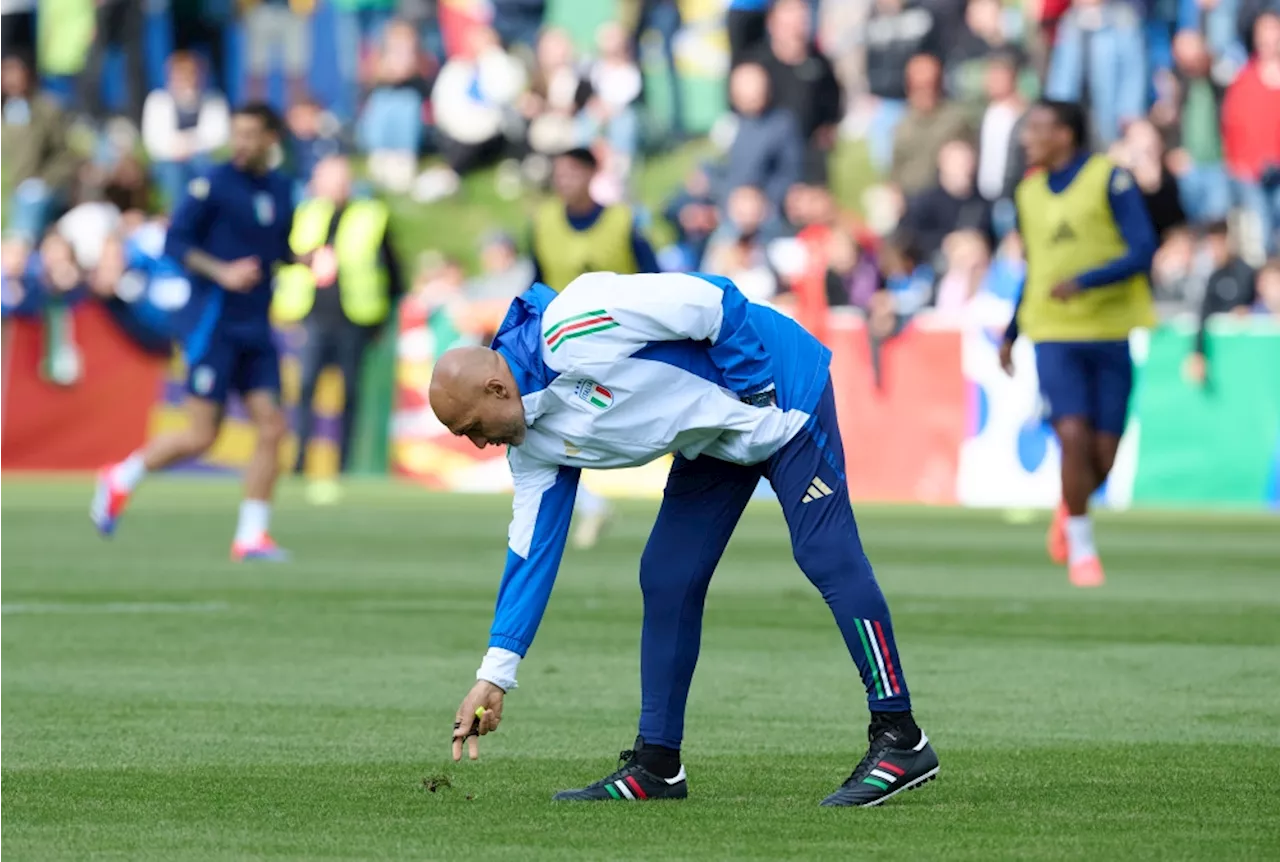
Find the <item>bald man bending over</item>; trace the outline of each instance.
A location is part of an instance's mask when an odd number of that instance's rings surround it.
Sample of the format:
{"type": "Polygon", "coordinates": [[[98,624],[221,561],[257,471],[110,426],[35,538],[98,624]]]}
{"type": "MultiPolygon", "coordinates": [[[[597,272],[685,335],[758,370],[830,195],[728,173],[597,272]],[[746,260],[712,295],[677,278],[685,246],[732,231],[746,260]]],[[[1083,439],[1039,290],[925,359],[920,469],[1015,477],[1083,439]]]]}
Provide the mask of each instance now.
{"type": "Polygon", "coordinates": [[[559,294],[538,283],[514,301],[490,348],[470,347],[448,351],[437,362],[430,386],[430,404],[442,423],[477,446],[507,445],[515,491],[509,548],[487,652],[455,719],[452,755],[460,760],[465,741],[476,758],[477,737],[497,728],[505,699],[543,615],[565,546],[580,470],[634,467],[674,452],[675,458],[654,527],[639,564],[644,607],[641,649],[642,702],[638,737],[621,768],[587,787],[555,794],[556,801],[684,799],[688,787],[680,756],[685,706],[698,654],[704,601],[712,573],[761,477],[775,489],[790,531],[795,559],[829,605],[863,682],[871,714],[868,751],[849,778],[821,804],[828,806],[871,806],[931,779],[938,773],[938,758],[914,719],[887,606],[863,550],[850,504],[829,369],[830,352],[793,320],[746,300],[730,280],[711,275],[590,273],[574,280],[559,294]]]}

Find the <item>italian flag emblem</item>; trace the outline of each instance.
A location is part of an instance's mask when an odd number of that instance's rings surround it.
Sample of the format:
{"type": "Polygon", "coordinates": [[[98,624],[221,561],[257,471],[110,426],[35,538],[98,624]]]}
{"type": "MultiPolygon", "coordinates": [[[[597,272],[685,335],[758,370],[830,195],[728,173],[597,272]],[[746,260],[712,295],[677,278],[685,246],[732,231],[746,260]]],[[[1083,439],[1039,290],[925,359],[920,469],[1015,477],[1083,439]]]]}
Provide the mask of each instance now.
{"type": "Polygon", "coordinates": [[[604,309],[598,309],[569,317],[552,326],[543,333],[551,352],[558,350],[563,344],[572,339],[605,331],[620,326],[604,309]]]}
{"type": "Polygon", "coordinates": [[[594,407],[603,410],[611,406],[613,402],[613,395],[611,391],[592,380],[581,380],[576,387],[576,393],[578,397],[594,407]]]}

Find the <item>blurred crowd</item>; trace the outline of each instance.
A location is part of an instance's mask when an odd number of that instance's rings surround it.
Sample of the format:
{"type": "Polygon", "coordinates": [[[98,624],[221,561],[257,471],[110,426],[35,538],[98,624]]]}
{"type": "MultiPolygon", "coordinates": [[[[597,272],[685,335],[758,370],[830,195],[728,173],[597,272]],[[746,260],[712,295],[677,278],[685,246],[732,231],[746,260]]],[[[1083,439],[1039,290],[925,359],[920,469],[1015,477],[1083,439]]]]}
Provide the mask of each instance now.
{"type": "MultiPolygon", "coordinates": [[[[846,307],[862,310],[877,338],[891,338],[920,313],[1001,330],[1015,305],[1024,266],[1011,195],[1024,170],[1017,132],[1025,109],[1039,94],[1087,106],[1094,146],[1133,171],[1163,242],[1155,262],[1154,291],[1164,313],[1280,313],[1280,0],[724,0],[726,113],[710,132],[716,155],[697,165],[652,216],[667,220],[675,240],[657,254],[664,269],[705,269],[730,276],[753,298],[805,310],[846,307]]],[[[545,0],[489,0],[489,23],[471,27],[446,50],[435,0],[168,0],[171,53],[162,84],[148,92],[142,36],[145,4],[136,0],[2,0],[6,309],[79,285],[108,295],[113,287],[95,273],[109,241],[145,228],[162,229],[167,208],[225,147],[229,121],[226,35],[234,25],[243,41],[243,92],[253,98],[269,93],[271,75],[283,78],[286,139],[281,155],[305,197],[315,166],[334,154],[356,156],[369,193],[406,194],[422,205],[447,207],[467,174],[490,166],[497,195],[512,200],[547,188],[555,154],[586,147],[595,160],[590,195],[601,204],[637,205],[636,167],[646,154],[680,143],[687,135],[679,79],[639,65],[641,35],[653,39],[668,73],[675,73],[682,6],[674,0],[619,0],[617,19],[600,27],[589,51],[545,21],[545,0]],[[307,90],[306,70],[315,63],[313,14],[330,5],[340,91],[323,103],[307,90]],[[110,54],[118,54],[122,95],[114,109],[104,104],[102,78],[110,54]],[[665,86],[674,118],[658,123],[647,107],[652,86],[665,86]],[[90,33],[89,51],[73,51],[76,33],[90,33]],[[40,38],[56,17],[59,38],[40,38]]],[[[455,261],[436,261],[417,281],[489,300],[519,291],[532,268],[520,238],[485,235],[479,273],[464,273],[455,261]]]]}

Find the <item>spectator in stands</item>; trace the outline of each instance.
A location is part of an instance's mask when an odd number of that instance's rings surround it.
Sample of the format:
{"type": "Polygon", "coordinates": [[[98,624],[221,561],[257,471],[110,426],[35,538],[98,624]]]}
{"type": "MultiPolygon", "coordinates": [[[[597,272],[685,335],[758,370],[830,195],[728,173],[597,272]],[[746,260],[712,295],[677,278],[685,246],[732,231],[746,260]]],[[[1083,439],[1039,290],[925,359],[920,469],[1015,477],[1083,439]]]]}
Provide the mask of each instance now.
{"type": "MultiPolygon", "coordinates": [[[[342,154],[344,148],[339,135],[340,128],[335,118],[329,114],[311,97],[305,97],[290,105],[285,117],[288,133],[286,147],[299,201],[306,195],[306,189],[319,162],[328,157],[342,154]]],[[[371,178],[378,182],[378,170],[372,158],[367,166],[371,178]]]]}
{"type": "Polygon", "coordinates": [[[934,273],[917,250],[913,238],[904,232],[899,232],[885,241],[881,246],[878,258],[881,277],[880,288],[872,297],[868,307],[868,329],[874,379],[878,388],[882,385],[881,351],[884,344],[904,330],[912,317],[927,306],[933,293],[934,273]]]}
{"type": "Polygon", "coordinates": [[[77,159],[68,145],[66,117],[60,108],[37,89],[29,62],[20,55],[7,55],[0,65],[0,91],[2,95],[2,142],[0,148],[5,155],[5,178],[13,190],[5,207],[8,234],[33,248],[59,206],[66,204],[66,196],[76,171],[77,159]]]}
{"type": "Polygon", "coordinates": [[[1187,220],[1183,210],[1177,180],[1167,166],[1163,142],[1157,129],[1148,120],[1138,120],[1128,126],[1123,137],[1111,151],[1113,161],[1131,171],[1141,192],[1158,238],[1165,238],[1171,230],[1184,226],[1187,220]]]}
{"type": "Polygon", "coordinates": [[[1013,189],[1025,173],[1020,144],[1015,131],[1027,108],[1027,102],[1018,90],[1018,63],[1011,54],[997,54],[987,64],[984,77],[984,86],[987,105],[983,113],[979,129],[979,159],[976,185],[983,197],[992,202],[1011,198],[1013,189]]]}
{"type": "Polygon", "coordinates": [[[1172,49],[1176,66],[1178,95],[1174,138],[1181,145],[1169,153],[1168,164],[1177,179],[1184,211],[1193,222],[1204,223],[1226,219],[1231,203],[1230,183],[1223,165],[1221,110],[1226,87],[1218,78],[1213,58],[1209,53],[1203,35],[1194,31],[1182,31],[1174,39],[1172,49]]]}
{"type": "MultiPolygon", "coordinates": [[[[576,62],[574,46],[568,34],[560,28],[547,28],[537,42],[536,64],[529,89],[520,95],[517,103],[520,113],[528,125],[527,141],[530,149],[544,158],[585,143],[579,139],[575,119],[585,107],[591,94],[590,82],[576,62]]],[[[536,180],[545,180],[548,170],[533,171],[536,180]]]]}
{"type": "Polygon", "coordinates": [[[229,84],[225,69],[226,59],[225,34],[231,25],[232,3],[227,0],[170,0],[169,8],[173,45],[176,51],[195,53],[203,57],[209,70],[209,80],[215,88],[225,91],[229,84]]]}
{"type": "Polygon", "coordinates": [[[0,54],[7,58],[16,54],[32,55],[36,48],[36,12],[38,0],[5,0],[0,5],[0,54]]]}
{"type": "Polygon", "coordinates": [[[957,230],[946,237],[944,247],[939,250],[939,260],[945,272],[938,281],[933,312],[950,322],[962,324],[966,322],[973,303],[983,287],[990,264],[990,250],[987,237],[975,230],[957,230]]]}
{"type": "Polygon", "coordinates": [[[806,157],[803,175],[807,182],[824,183],[827,177],[827,160],[836,140],[837,126],[843,118],[842,95],[830,62],[813,47],[811,8],[807,0],[775,0],[768,14],[768,39],[745,58],[764,66],[769,75],[775,104],[793,113],[806,143],[806,157]]]}
{"type": "Polygon", "coordinates": [[[754,186],[762,189],[776,211],[781,211],[788,189],[800,180],[805,156],[805,141],[792,113],[772,103],[769,77],[763,67],[755,63],[744,63],[732,70],[730,82],[730,101],[738,119],[738,127],[727,156],[724,183],[729,190],[744,186],[754,186]]]}
{"type": "Polygon", "coordinates": [[[662,267],[668,270],[683,271],[696,270],[702,261],[711,236],[719,224],[719,213],[713,193],[711,180],[706,169],[700,166],[695,168],[687,175],[683,186],[668,200],[663,209],[663,216],[675,232],[675,246],[670,265],[662,267]]]}
{"type": "MultiPolygon", "coordinates": [[[[665,131],[669,140],[680,140],[684,138],[686,129],[683,86],[677,67],[674,49],[676,37],[682,26],[680,6],[676,0],[622,0],[623,16],[630,24],[629,50],[633,58],[641,58],[641,38],[648,32],[654,33],[660,43],[662,56],[664,61],[668,94],[667,98],[670,108],[670,125],[665,131]]],[[[647,88],[640,100],[648,102],[647,88]]]]}
{"type": "Polygon", "coordinates": [[[368,174],[375,183],[401,194],[408,190],[414,179],[424,134],[423,110],[430,92],[429,83],[422,77],[418,34],[405,22],[394,22],[386,27],[383,47],[378,58],[377,80],[364,105],[359,119],[358,136],[362,147],[368,154],[368,174]]]}
{"type": "Polygon", "coordinates": [[[726,15],[725,23],[730,49],[730,69],[735,67],[765,41],[766,21],[770,0],[729,0],[726,15]]]}
{"type": "Polygon", "coordinates": [[[1085,104],[1091,118],[1095,143],[1107,148],[1120,138],[1124,125],[1145,115],[1149,76],[1141,19],[1131,4],[1122,0],[1076,0],[1059,25],[1044,89],[1046,98],[1085,104]]]}
{"type": "Polygon", "coordinates": [[[461,176],[480,166],[498,160],[508,148],[508,134],[515,134],[516,103],[527,83],[522,63],[503,50],[496,31],[480,26],[471,32],[466,50],[450,59],[441,70],[432,90],[431,101],[438,132],[438,144],[448,168],[429,170],[420,177],[415,188],[415,198],[426,203],[453,194],[459,186],[461,176]]]}
{"type": "Polygon", "coordinates": [[[301,357],[296,473],[302,474],[314,421],[313,400],[321,371],[329,365],[337,365],[343,378],[344,400],[339,436],[342,470],[347,468],[352,430],[359,403],[362,364],[366,352],[377,330],[387,321],[404,288],[389,232],[387,207],[379,200],[352,200],[352,169],[344,156],[332,156],[317,165],[312,182],[313,197],[297,208],[289,243],[296,257],[309,256],[310,264],[299,263],[283,267],[278,274],[272,304],[273,317],[283,322],[303,324],[306,335],[301,357]]]}
{"type": "Polygon", "coordinates": [[[305,80],[311,57],[311,16],[312,3],[308,0],[244,0],[248,8],[244,16],[248,98],[254,101],[265,100],[267,93],[267,79],[274,68],[276,59],[280,59],[285,77],[290,101],[298,100],[306,96],[305,80]]]}
{"type": "Polygon", "coordinates": [[[141,122],[143,98],[146,92],[144,13],[143,4],[137,0],[96,0],[95,33],[79,83],[81,104],[94,120],[106,119],[107,111],[102,98],[104,75],[108,53],[118,51],[125,56],[125,72],[123,77],[126,105],[126,115],[135,125],[141,122]]]}
{"type": "Polygon", "coordinates": [[[545,16],[546,0],[490,0],[493,11],[492,21],[503,46],[510,48],[518,46],[529,47],[535,44],[545,16]]]}
{"type": "Polygon", "coordinates": [[[438,0],[399,0],[397,7],[397,17],[414,27],[419,36],[420,49],[436,68],[440,66],[447,60],[439,17],[438,0]]]}
{"type": "Polygon", "coordinates": [[[905,70],[910,59],[917,54],[937,50],[939,39],[933,14],[927,5],[915,2],[904,4],[903,0],[874,0],[864,33],[865,80],[871,104],[868,120],[867,139],[872,164],[878,172],[887,171],[891,164],[895,129],[907,111],[905,70]]]}
{"type": "Polygon", "coordinates": [[[944,144],[938,154],[936,186],[908,199],[901,225],[913,236],[917,252],[939,272],[943,269],[941,258],[945,237],[952,232],[964,230],[977,232],[990,247],[994,240],[991,203],[979,194],[975,185],[977,158],[973,147],[967,140],[957,139],[944,144]]]}
{"type": "Polygon", "coordinates": [[[1239,26],[1248,6],[1263,6],[1268,0],[1256,4],[1234,0],[1178,0],[1176,28],[1179,33],[1195,33],[1202,36],[1209,52],[1225,69],[1227,83],[1247,60],[1247,35],[1242,40],[1242,34],[1252,33],[1252,23],[1256,15],[1249,16],[1247,23],[1243,30],[1239,26]]]}
{"type": "Polygon", "coordinates": [[[1280,259],[1271,259],[1259,272],[1256,279],[1257,302],[1254,309],[1257,314],[1268,316],[1280,322],[1280,259]]]}
{"type": "Polygon", "coordinates": [[[588,74],[592,95],[579,119],[582,128],[580,135],[588,142],[600,134],[608,146],[612,172],[615,177],[626,179],[639,142],[639,119],[634,105],[641,95],[642,79],[640,70],[630,53],[627,32],[617,23],[606,23],[599,28],[596,35],[598,56],[591,66],[588,74]]]}
{"type": "Polygon", "coordinates": [[[1232,245],[1227,224],[1219,222],[1208,227],[1204,243],[1213,269],[1208,278],[1200,311],[1199,325],[1193,350],[1184,364],[1184,373],[1187,379],[1196,384],[1202,384],[1207,378],[1206,334],[1208,318],[1218,314],[1248,315],[1257,298],[1255,286],[1255,272],[1238,255],[1232,245]]]}
{"type": "MultiPolygon", "coordinates": [[[[375,47],[383,40],[384,32],[395,11],[396,0],[332,0],[337,13],[334,30],[336,37],[336,60],[343,87],[335,108],[337,115],[347,120],[355,116],[361,88],[363,61],[374,53],[375,47]]],[[[418,42],[418,33],[411,28],[415,49],[418,42]]]]}
{"type": "Polygon", "coordinates": [[[755,186],[741,186],[730,192],[725,208],[726,220],[714,234],[708,246],[701,270],[726,276],[752,301],[763,302],[772,299],[778,290],[778,277],[769,261],[766,249],[768,238],[764,230],[767,221],[773,216],[769,202],[763,191],[755,186]]]}
{"type": "Polygon", "coordinates": [[[961,105],[944,101],[941,90],[941,64],[935,56],[921,53],[910,60],[906,68],[906,86],[909,109],[895,132],[893,156],[890,178],[904,196],[909,197],[931,188],[936,179],[939,154],[944,144],[952,140],[972,140],[973,136],[969,118],[961,105]]]}
{"type": "Polygon", "coordinates": [[[1222,110],[1223,146],[1226,164],[1234,185],[1236,197],[1254,219],[1266,253],[1273,254],[1280,250],[1280,12],[1267,12],[1257,18],[1253,31],[1254,54],[1227,91],[1222,110]]]}
{"type": "Polygon", "coordinates": [[[1017,89],[1017,71],[1025,62],[1025,57],[1019,47],[1011,42],[1005,10],[1000,0],[969,0],[965,8],[963,25],[956,34],[950,34],[944,56],[948,91],[953,97],[966,102],[981,102],[985,91],[987,66],[992,59],[1012,60],[1015,65],[1015,89],[1017,89]]]}
{"type": "Polygon", "coordinates": [[[637,228],[635,211],[623,204],[603,206],[591,196],[591,184],[600,166],[593,152],[586,148],[577,148],[555,157],[551,183],[555,195],[543,203],[535,214],[529,246],[536,269],[535,279],[558,291],[585,272],[604,271],[628,274],[659,271],[653,249],[637,228]]]}
{"type": "Polygon", "coordinates": [[[481,239],[479,257],[480,275],[467,281],[464,287],[466,297],[473,302],[500,301],[503,312],[510,300],[525,290],[534,282],[535,268],[532,260],[520,254],[516,241],[509,233],[499,231],[490,233],[481,239]]]}
{"type": "Polygon", "coordinates": [[[143,105],[142,141],[151,164],[152,176],[169,205],[175,205],[191,179],[207,168],[209,156],[227,143],[230,131],[229,109],[225,98],[215,91],[202,88],[198,61],[194,55],[179,50],[169,57],[166,86],[151,92],[143,105]]]}

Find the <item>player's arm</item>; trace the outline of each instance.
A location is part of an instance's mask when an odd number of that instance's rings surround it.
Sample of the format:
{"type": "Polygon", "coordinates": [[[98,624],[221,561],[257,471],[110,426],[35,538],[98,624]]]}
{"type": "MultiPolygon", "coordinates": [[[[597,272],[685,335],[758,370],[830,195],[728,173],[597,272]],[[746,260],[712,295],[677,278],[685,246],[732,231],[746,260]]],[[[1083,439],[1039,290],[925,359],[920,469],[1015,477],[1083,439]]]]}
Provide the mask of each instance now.
{"type": "Polygon", "coordinates": [[[637,273],[658,273],[662,271],[659,265],[654,251],[650,243],[640,231],[633,226],[630,241],[634,259],[637,265],[637,273]]]}
{"type": "Polygon", "coordinates": [[[1114,168],[1108,188],[1108,199],[1115,220],[1127,249],[1122,255],[1095,268],[1080,274],[1075,280],[1081,290],[1107,286],[1149,271],[1158,245],[1155,229],[1141,193],[1129,172],[1121,168],[1114,168]]]}
{"type": "Polygon", "coordinates": [[[202,249],[216,214],[216,207],[213,200],[214,192],[208,178],[197,178],[191,182],[174,211],[165,241],[165,254],[181,263],[188,272],[209,280],[228,290],[243,291],[257,282],[258,264],[248,259],[234,262],[223,261],[202,249]]]}
{"type": "Polygon", "coordinates": [[[488,650],[477,673],[477,679],[487,681],[506,691],[516,686],[516,669],[532,642],[548,602],[566,544],[580,472],[579,468],[559,466],[532,460],[513,447],[509,454],[515,488],[507,558],[498,593],[488,650]]]}
{"type": "Polygon", "coordinates": [[[217,281],[216,271],[222,261],[203,251],[202,248],[215,215],[215,208],[212,200],[213,190],[210,181],[205,178],[198,178],[191,181],[174,210],[166,236],[164,254],[179,261],[192,273],[212,280],[217,281]]]}
{"type": "Polygon", "coordinates": [[[612,317],[626,329],[645,341],[684,340],[705,341],[711,344],[708,354],[733,392],[744,398],[771,391],[774,386],[774,365],[748,315],[750,303],[728,278],[698,273],[681,275],[672,274],[647,279],[635,289],[621,290],[606,281],[599,289],[599,307],[607,309],[612,317]]]}

